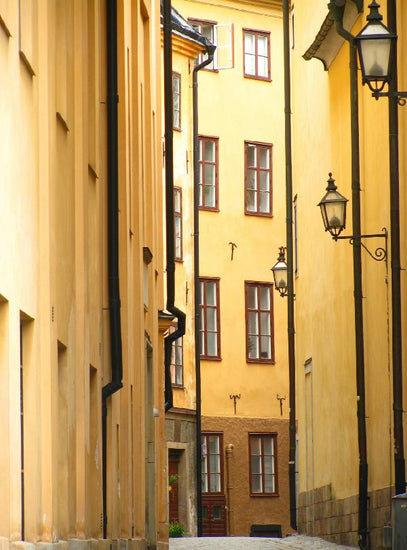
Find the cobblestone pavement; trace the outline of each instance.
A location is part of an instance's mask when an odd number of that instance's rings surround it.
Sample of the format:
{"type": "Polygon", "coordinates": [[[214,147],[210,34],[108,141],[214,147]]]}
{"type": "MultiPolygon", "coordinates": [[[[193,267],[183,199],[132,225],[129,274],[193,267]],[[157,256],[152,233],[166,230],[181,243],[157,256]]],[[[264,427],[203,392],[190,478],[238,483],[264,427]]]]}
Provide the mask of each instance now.
{"type": "Polygon", "coordinates": [[[325,541],[319,538],[299,535],[295,535],[280,539],[272,538],[238,537],[224,537],[220,538],[212,537],[193,538],[195,537],[175,538],[170,539],[170,550],[269,550],[349,550],[354,547],[339,545],[325,541]]]}

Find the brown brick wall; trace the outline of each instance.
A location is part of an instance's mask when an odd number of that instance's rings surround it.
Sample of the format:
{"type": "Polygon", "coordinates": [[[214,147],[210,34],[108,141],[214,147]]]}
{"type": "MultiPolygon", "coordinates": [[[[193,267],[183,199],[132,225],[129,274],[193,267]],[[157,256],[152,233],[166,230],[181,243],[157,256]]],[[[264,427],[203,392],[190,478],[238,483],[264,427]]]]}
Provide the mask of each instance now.
{"type": "MultiPolygon", "coordinates": [[[[331,484],[306,493],[300,493],[298,507],[298,527],[300,533],[319,536],[329,541],[345,545],[358,546],[358,495],[343,499],[336,499],[333,493],[331,484]]],[[[369,493],[369,500],[368,523],[370,532],[371,550],[384,550],[382,539],[382,528],[390,523],[392,489],[386,488],[369,493]]]]}

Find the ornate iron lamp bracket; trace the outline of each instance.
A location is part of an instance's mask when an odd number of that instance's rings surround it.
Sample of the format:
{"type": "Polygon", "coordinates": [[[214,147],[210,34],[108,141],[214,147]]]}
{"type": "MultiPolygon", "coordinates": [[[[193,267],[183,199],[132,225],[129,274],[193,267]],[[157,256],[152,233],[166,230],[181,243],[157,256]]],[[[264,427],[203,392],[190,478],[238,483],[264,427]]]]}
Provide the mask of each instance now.
{"type": "Polygon", "coordinates": [[[373,97],[377,100],[381,97],[383,97],[396,98],[399,106],[405,106],[407,102],[407,92],[385,92],[373,91],[372,96],[373,97]]]}
{"type": "Polygon", "coordinates": [[[387,261],[388,254],[387,252],[388,248],[387,245],[388,233],[386,228],[382,228],[382,233],[365,235],[355,236],[354,235],[350,236],[341,235],[333,237],[335,241],[342,239],[348,240],[353,247],[355,243],[359,242],[361,246],[369,255],[373,260],[378,261],[387,261]],[[385,238],[385,243],[384,247],[378,247],[372,252],[362,241],[362,239],[367,239],[370,238],[385,238]]]}

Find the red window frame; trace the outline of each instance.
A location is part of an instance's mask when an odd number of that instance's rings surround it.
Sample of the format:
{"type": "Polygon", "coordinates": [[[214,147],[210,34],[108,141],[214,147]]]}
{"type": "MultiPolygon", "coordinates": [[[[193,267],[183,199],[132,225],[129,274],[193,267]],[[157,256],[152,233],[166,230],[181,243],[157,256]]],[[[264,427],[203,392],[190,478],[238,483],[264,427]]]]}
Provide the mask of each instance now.
{"type": "Polygon", "coordinates": [[[273,301],[273,284],[269,283],[253,281],[245,281],[245,306],[246,328],[246,361],[249,363],[262,363],[275,364],[274,347],[274,324],[273,301]],[[260,308],[259,291],[260,288],[267,288],[269,292],[269,309],[260,308]],[[249,288],[256,288],[256,298],[257,308],[249,307],[248,292],[249,288]],[[270,357],[262,357],[262,344],[264,337],[270,340],[269,344],[270,350],[270,357]],[[250,314],[255,314],[257,326],[257,332],[250,332],[250,314]],[[258,356],[256,357],[250,356],[250,346],[254,344],[252,339],[256,339],[254,346],[257,342],[258,356]],[[264,320],[261,319],[268,313],[269,315],[269,334],[267,334],[267,327],[264,327],[264,320]]]}
{"type": "Polygon", "coordinates": [[[273,217],[273,186],[272,153],[273,145],[269,143],[250,141],[245,141],[245,214],[250,215],[266,217],[273,217]],[[264,212],[260,210],[260,203],[261,191],[259,188],[260,176],[264,173],[268,174],[268,212],[264,212]],[[259,162],[259,151],[265,148],[268,152],[268,168],[260,167],[259,162]],[[256,160],[254,164],[249,165],[248,154],[249,147],[254,147],[256,160]],[[248,191],[254,191],[255,205],[255,209],[249,209],[248,191]],[[249,172],[254,172],[256,182],[255,189],[249,189],[249,172]]]}
{"type": "Polygon", "coordinates": [[[178,187],[174,187],[174,259],[177,261],[183,261],[183,238],[182,207],[182,189],[178,187]],[[177,195],[179,198],[179,209],[177,209],[177,195]],[[177,227],[179,223],[179,234],[177,234],[177,227]],[[177,252],[179,248],[179,253],[177,252]]]}
{"type": "Polygon", "coordinates": [[[220,335],[220,314],[219,291],[219,278],[211,278],[201,277],[200,280],[200,344],[201,350],[200,357],[206,360],[221,360],[220,335]],[[215,290],[216,304],[208,304],[207,299],[207,284],[215,284],[215,290]],[[208,334],[216,334],[216,354],[212,355],[208,354],[208,334]],[[215,310],[215,314],[216,330],[207,330],[207,322],[210,310],[215,310]]]}
{"type": "Polygon", "coordinates": [[[246,28],[243,28],[243,57],[244,77],[253,79],[266,81],[270,82],[271,80],[270,50],[270,32],[246,28]],[[255,39],[255,50],[254,54],[255,68],[255,73],[253,74],[246,72],[246,55],[253,55],[245,51],[245,38],[246,34],[254,35],[255,39]],[[267,76],[259,75],[258,61],[260,57],[258,51],[258,36],[267,37],[267,76]]]}
{"type": "Polygon", "coordinates": [[[203,432],[201,435],[202,457],[201,480],[202,494],[218,494],[223,493],[224,489],[223,469],[223,433],[217,432],[203,432]],[[218,437],[219,445],[219,453],[210,453],[209,437],[218,437]],[[210,456],[219,456],[219,472],[211,472],[211,463],[210,456]],[[219,491],[211,491],[211,475],[219,475],[219,491]],[[204,445],[206,448],[206,462],[205,459],[205,454],[204,445]],[[207,487],[208,491],[204,491],[205,487],[207,487]],[[207,484],[203,483],[206,478],[207,484]],[[205,461],[206,463],[206,469],[205,466],[205,461]]]}
{"type": "Polygon", "coordinates": [[[199,210],[219,211],[219,201],[218,197],[219,193],[218,179],[219,163],[219,151],[218,153],[219,138],[211,136],[205,136],[201,135],[198,137],[199,143],[199,171],[200,175],[199,182],[200,199],[199,204],[199,210]],[[205,205],[205,169],[206,165],[213,166],[215,167],[214,195],[215,197],[214,205],[205,205]],[[215,161],[209,161],[203,158],[202,152],[204,151],[206,142],[214,142],[215,150],[215,161]]]}
{"type": "Polygon", "coordinates": [[[181,74],[177,72],[173,71],[172,76],[172,81],[173,103],[173,129],[180,131],[181,129],[181,74]],[[175,103],[176,92],[174,88],[174,80],[178,80],[179,83],[178,88],[178,108],[176,108],[176,101],[175,103]],[[178,125],[176,124],[175,119],[175,115],[176,111],[178,114],[178,125]]]}
{"type": "Polygon", "coordinates": [[[256,433],[249,433],[249,438],[248,442],[249,446],[249,479],[250,497],[274,497],[279,496],[278,489],[278,471],[277,448],[277,433],[272,432],[264,433],[254,432],[256,433]],[[265,447],[264,439],[271,438],[273,445],[272,455],[266,455],[264,451],[265,447]],[[261,445],[260,454],[256,454],[252,453],[252,442],[255,438],[259,438],[261,445]],[[272,474],[266,474],[265,457],[267,456],[272,456],[272,474]],[[260,473],[253,472],[253,457],[260,457],[260,473]],[[266,482],[265,484],[266,476],[272,477],[274,491],[265,491],[266,482]],[[254,476],[258,478],[261,489],[260,491],[255,491],[253,486],[254,476]]]}

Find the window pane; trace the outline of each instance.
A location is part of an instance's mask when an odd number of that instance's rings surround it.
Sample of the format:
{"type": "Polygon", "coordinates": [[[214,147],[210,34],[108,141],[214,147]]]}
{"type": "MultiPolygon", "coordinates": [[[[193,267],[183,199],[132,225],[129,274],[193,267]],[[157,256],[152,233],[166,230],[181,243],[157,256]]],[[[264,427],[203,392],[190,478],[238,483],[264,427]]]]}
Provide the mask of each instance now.
{"type": "Polygon", "coordinates": [[[217,356],[218,352],[217,347],[217,334],[215,333],[207,333],[207,354],[210,356],[217,356]]]}
{"type": "Polygon", "coordinates": [[[222,510],[220,506],[214,506],[212,511],[212,515],[213,519],[220,519],[222,518],[222,514],[221,510],[222,510]]]}
{"type": "Polygon", "coordinates": [[[247,165],[251,167],[257,166],[256,165],[256,157],[255,152],[256,154],[256,150],[255,146],[251,145],[248,145],[247,148],[247,165]]]}
{"type": "Polygon", "coordinates": [[[204,25],[206,24],[202,25],[202,34],[207,38],[213,43],[214,43],[214,29],[213,25],[204,25]]]}
{"type": "Polygon", "coordinates": [[[209,450],[210,454],[219,454],[219,436],[209,436],[209,450]]]}
{"type": "Polygon", "coordinates": [[[213,186],[215,182],[215,166],[210,164],[206,164],[205,167],[205,185],[208,186],[213,186]]]}
{"type": "Polygon", "coordinates": [[[214,207],[216,206],[215,201],[215,187],[206,185],[205,188],[205,206],[210,207],[214,207]]]}
{"type": "Polygon", "coordinates": [[[269,190],[269,172],[264,171],[260,171],[259,174],[259,190],[264,192],[268,192],[269,190]]]}
{"type": "Polygon", "coordinates": [[[248,168],[247,175],[247,189],[252,190],[256,189],[257,185],[257,173],[255,170],[249,169],[248,168]]]}
{"type": "Polygon", "coordinates": [[[181,194],[179,190],[175,188],[174,193],[174,208],[175,212],[181,212],[181,194]]]}
{"type": "MultiPolygon", "coordinates": [[[[201,206],[203,205],[202,198],[202,184],[200,183],[199,186],[199,206],[201,206]]],[[[200,168],[200,182],[203,181],[201,180],[202,174],[202,165],[200,168]]]]}
{"type": "Polygon", "coordinates": [[[210,492],[220,492],[221,488],[220,478],[220,474],[210,474],[210,492]]]}
{"type": "Polygon", "coordinates": [[[269,164],[270,155],[269,154],[269,149],[265,147],[260,147],[258,148],[259,166],[260,168],[264,168],[268,169],[270,167],[269,164]]]}
{"type": "Polygon", "coordinates": [[[255,35],[246,32],[244,35],[244,49],[245,53],[249,53],[254,54],[255,52],[255,35]]]}
{"type": "Polygon", "coordinates": [[[259,287],[260,309],[265,310],[270,310],[270,291],[269,287],[263,286],[259,286],[259,287]]]}
{"type": "Polygon", "coordinates": [[[271,359],[271,340],[269,336],[262,336],[261,339],[261,355],[260,355],[262,359],[271,359]]]}
{"type": "Polygon", "coordinates": [[[256,287],[248,284],[247,289],[247,304],[249,309],[257,309],[257,296],[256,287]]]}
{"type": "Polygon", "coordinates": [[[272,437],[265,437],[263,438],[264,454],[267,455],[273,455],[274,449],[274,442],[272,437]]]}
{"type": "Polygon", "coordinates": [[[176,368],[175,379],[175,384],[178,385],[182,385],[183,382],[182,377],[182,369],[178,367],[176,368]]]}
{"type": "Polygon", "coordinates": [[[268,41],[268,37],[266,36],[257,35],[257,39],[258,55],[267,57],[268,53],[267,48],[268,41]]]}
{"type": "Polygon", "coordinates": [[[212,308],[208,309],[207,310],[207,330],[214,331],[218,330],[217,329],[217,314],[216,309],[212,308]]]}
{"type": "Polygon", "coordinates": [[[206,304],[209,305],[216,305],[216,283],[214,282],[207,282],[206,285],[206,304]]]}
{"type": "Polygon", "coordinates": [[[262,492],[261,477],[260,475],[253,475],[251,476],[252,482],[251,491],[254,493],[258,493],[262,492]]]}
{"type": "Polygon", "coordinates": [[[206,311],[202,308],[201,307],[200,316],[200,321],[201,329],[203,332],[206,328],[205,319],[204,311],[206,311]]]}
{"type": "Polygon", "coordinates": [[[251,454],[254,455],[260,455],[261,453],[261,442],[260,437],[256,436],[251,436],[250,440],[250,444],[251,454]]]}
{"type": "Polygon", "coordinates": [[[255,75],[255,56],[250,54],[245,54],[245,73],[249,75],[255,75]]]}
{"type": "Polygon", "coordinates": [[[260,331],[261,335],[266,336],[270,336],[271,332],[270,331],[270,315],[271,314],[262,312],[261,314],[260,312],[260,331]]]}
{"type": "Polygon", "coordinates": [[[215,145],[214,141],[205,141],[205,160],[211,162],[215,162],[215,145]]]}
{"type": "Polygon", "coordinates": [[[210,472],[214,474],[220,472],[219,463],[219,455],[210,455],[210,472]]]}
{"type": "Polygon", "coordinates": [[[259,456],[252,456],[251,459],[251,468],[252,474],[261,474],[261,457],[259,456]]]}
{"type": "Polygon", "coordinates": [[[265,456],[264,459],[264,471],[265,475],[273,475],[274,473],[274,469],[273,458],[270,456],[265,456]]]}
{"type": "Polygon", "coordinates": [[[257,207],[256,196],[257,198],[256,192],[252,190],[248,190],[246,194],[246,207],[249,212],[256,211],[257,207]]]}
{"type": "Polygon", "coordinates": [[[270,206],[269,202],[270,200],[270,196],[268,192],[264,192],[260,191],[259,194],[259,212],[266,213],[270,213],[270,206]]]}
{"type": "Polygon", "coordinates": [[[274,483],[274,476],[270,475],[265,475],[264,478],[264,491],[268,493],[272,493],[275,492],[274,483]]]}
{"type": "Polygon", "coordinates": [[[250,336],[248,340],[248,355],[250,359],[255,359],[259,357],[259,340],[258,338],[254,336],[250,336]]]}
{"type": "Polygon", "coordinates": [[[202,492],[208,492],[208,478],[206,474],[203,474],[202,477],[202,492]]]}
{"type": "Polygon", "coordinates": [[[249,334],[253,335],[253,334],[257,335],[259,333],[258,318],[258,314],[255,312],[249,312],[248,319],[248,324],[249,334]]]}
{"type": "Polygon", "coordinates": [[[263,57],[258,57],[258,61],[257,59],[258,65],[258,76],[260,76],[266,78],[268,77],[268,62],[267,58],[263,57]]]}

